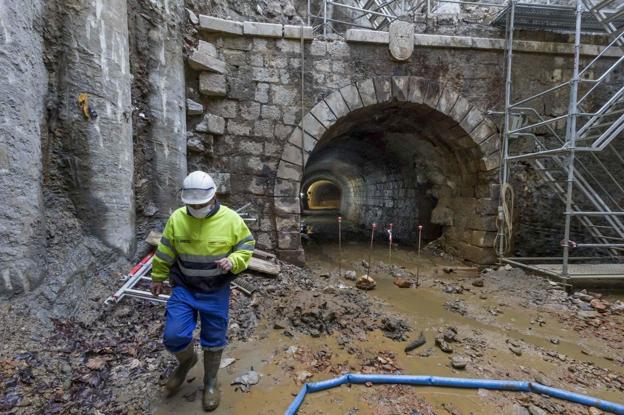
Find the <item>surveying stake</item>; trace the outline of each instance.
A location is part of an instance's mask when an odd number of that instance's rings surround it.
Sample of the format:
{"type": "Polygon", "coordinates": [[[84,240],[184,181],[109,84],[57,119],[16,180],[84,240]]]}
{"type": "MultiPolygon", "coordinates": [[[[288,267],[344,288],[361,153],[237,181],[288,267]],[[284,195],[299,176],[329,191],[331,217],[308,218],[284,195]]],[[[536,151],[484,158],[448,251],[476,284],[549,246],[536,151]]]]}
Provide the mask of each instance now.
{"type": "Polygon", "coordinates": [[[389,261],[393,260],[392,259],[392,252],[393,228],[393,224],[391,223],[390,222],[389,227],[387,230],[388,235],[389,253],[389,261]]]}
{"type": "Polygon", "coordinates": [[[372,224],[371,237],[371,238],[369,250],[368,265],[368,269],[367,274],[370,278],[371,263],[372,253],[374,241],[374,235],[377,225],[378,224],[374,223],[372,224]]]}
{"type": "Polygon", "coordinates": [[[341,267],[342,261],[342,256],[341,237],[341,229],[342,217],[338,215],[338,234],[339,254],[339,261],[338,265],[339,271],[339,276],[342,277],[341,267]]]}
{"type": "Polygon", "coordinates": [[[418,225],[418,243],[417,264],[417,273],[416,278],[417,276],[416,286],[419,286],[419,275],[420,263],[421,249],[421,245],[422,233],[423,225],[418,225]]]}

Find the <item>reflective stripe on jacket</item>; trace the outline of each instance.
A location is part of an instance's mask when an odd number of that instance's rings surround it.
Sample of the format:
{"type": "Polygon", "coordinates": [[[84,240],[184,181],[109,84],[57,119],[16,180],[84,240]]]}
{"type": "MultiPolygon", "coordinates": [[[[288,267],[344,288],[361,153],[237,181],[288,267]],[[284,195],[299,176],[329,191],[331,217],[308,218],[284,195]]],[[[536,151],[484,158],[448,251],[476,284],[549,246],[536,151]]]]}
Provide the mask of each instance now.
{"type": "Polygon", "coordinates": [[[172,214],[167,222],[153,261],[152,281],[163,281],[170,278],[172,283],[182,285],[189,289],[201,291],[212,291],[219,288],[233,279],[248,267],[255,245],[254,238],[241,217],[235,212],[225,206],[217,206],[216,211],[206,218],[198,219],[188,214],[186,207],[178,209],[172,214]],[[226,257],[232,262],[232,269],[230,273],[225,272],[217,266],[215,261],[226,257]]]}

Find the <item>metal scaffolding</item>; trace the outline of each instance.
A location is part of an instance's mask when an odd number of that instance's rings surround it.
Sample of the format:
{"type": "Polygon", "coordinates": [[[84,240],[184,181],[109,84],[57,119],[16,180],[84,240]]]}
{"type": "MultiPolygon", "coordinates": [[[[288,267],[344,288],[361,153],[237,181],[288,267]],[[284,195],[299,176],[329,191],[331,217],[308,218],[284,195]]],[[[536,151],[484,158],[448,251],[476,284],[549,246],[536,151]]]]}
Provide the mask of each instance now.
{"type": "MultiPolygon", "coordinates": [[[[514,31],[518,28],[534,28],[535,21],[530,19],[527,27],[521,25],[527,16],[552,14],[553,6],[518,4],[513,0],[503,14],[506,19],[506,65],[504,122],[501,152],[501,205],[499,209],[499,231],[497,239],[498,254],[502,261],[532,269],[573,283],[579,280],[624,278],[624,266],[622,262],[624,247],[624,188],[622,179],[605,160],[605,155],[619,163],[619,169],[624,165],[621,148],[624,129],[624,80],[618,80],[624,65],[621,47],[624,43],[624,3],[620,0],[577,0],[574,16],[574,63],[570,79],[535,95],[514,101],[512,88],[514,31]],[[506,256],[510,247],[511,234],[505,230],[512,219],[506,206],[510,184],[510,164],[520,161],[529,163],[538,176],[565,205],[561,257],[540,258],[536,257],[515,258],[506,256]],[[596,21],[613,39],[595,58],[583,66],[581,62],[581,32],[596,31],[596,21]],[[589,242],[577,242],[571,239],[573,226],[582,227],[593,240],[589,242]],[[568,109],[559,115],[545,114],[544,108],[555,107],[563,101],[568,109]],[[588,30],[584,25],[583,16],[591,16],[588,30]]],[[[546,28],[569,25],[569,16],[563,13],[546,28]]]]}

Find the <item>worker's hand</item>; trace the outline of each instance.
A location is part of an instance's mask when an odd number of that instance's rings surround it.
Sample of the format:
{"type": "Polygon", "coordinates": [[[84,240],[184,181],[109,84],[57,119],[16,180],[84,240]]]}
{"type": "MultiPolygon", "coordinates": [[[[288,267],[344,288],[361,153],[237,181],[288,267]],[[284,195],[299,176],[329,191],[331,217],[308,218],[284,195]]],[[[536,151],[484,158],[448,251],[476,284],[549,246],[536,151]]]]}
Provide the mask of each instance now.
{"type": "Polygon", "coordinates": [[[162,282],[158,282],[152,281],[151,286],[151,292],[153,296],[158,297],[163,291],[163,284],[162,282]]]}
{"type": "Polygon", "coordinates": [[[222,259],[215,261],[218,267],[227,272],[228,272],[232,270],[232,265],[231,261],[227,258],[222,258],[222,259]]]}

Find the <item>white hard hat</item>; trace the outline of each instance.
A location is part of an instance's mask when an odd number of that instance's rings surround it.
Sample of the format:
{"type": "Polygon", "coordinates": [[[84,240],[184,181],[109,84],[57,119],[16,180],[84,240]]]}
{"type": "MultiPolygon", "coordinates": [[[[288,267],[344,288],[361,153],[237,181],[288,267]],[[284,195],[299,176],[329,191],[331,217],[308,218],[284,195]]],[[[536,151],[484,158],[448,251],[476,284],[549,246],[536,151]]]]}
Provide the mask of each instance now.
{"type": "Polygon", "coordinates": [[[213,199],[216,193],[216,186],[214,181],[209,174],[202,171],[194,171],[187,176],[184,180],[181,192],[181,198],[183,203],[189,205],[198,205],[206,203],[213,199]]]}

